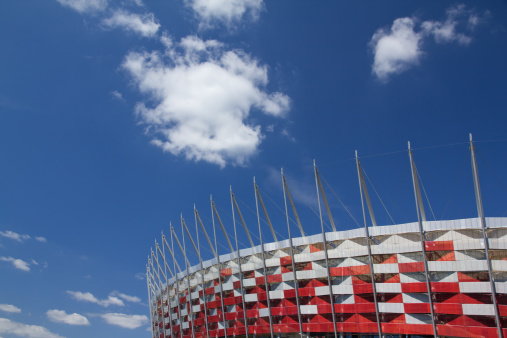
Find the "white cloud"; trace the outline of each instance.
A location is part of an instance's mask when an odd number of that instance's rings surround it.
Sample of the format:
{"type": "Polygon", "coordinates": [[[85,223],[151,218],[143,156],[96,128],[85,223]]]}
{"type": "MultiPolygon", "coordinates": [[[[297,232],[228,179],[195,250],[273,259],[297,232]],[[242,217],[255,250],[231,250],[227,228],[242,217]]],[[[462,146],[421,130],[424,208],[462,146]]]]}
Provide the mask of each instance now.
{"type": "Polygon", "coordinates": [[[37,236],[36,238],[35,236],[35,240],[39,242],[46,243],[47,241],[47,239],[46,238],[41,236],[37,236]]]}
{"type": "Polygon", "coordinates": [[[0,304],[0,311],[11,313],[21,313],[21,309],[13,305],[7,304],[0,304]]]}
{"type": "Polygon", "coordinates": [[[54,310],[48,310],[46,314],[49,319],[54,322],[67,324],[70,325],[76,325],[85,326],[90,324],[87,318],[84,316],[76,313],[68,314],[65,311],[53,309],[54,310]]]}
{"type": "Polygon", "coordinates": [[[422,48],[424,43],[428,38],[433,37],[438,44],[449,43],[455,42],[462,45],[466,45],[470,43],[472,39],[469,35],[458,31],[459,26],[469,34],[482,19],[473,11],[466,9],[465,5],[457,5],[448,9],[446,13],[446,18],[442,21],[425,21],[421,23],[415,18],[399,18],[394,21],[390,29],[379,29],[373,36],[370,42],[374,55],[374,59],[372,69],[373,74],[380,80],[385,81],[392,75],[400,73],[419,63],[420,59],[424,53],[422,48]]]}
{"type": "Polygon", "coordinates": [[[0,236],[14,240],[20,242],[27,240],[31,238],[31,236],[26,234],[20,234],[10,230],[5,230],[7,231],[0,231],[0,236]]]}
{"type": "Polygon", "coordinates": [[[124,328],[131,329],[135,329],[144,325],[148,322],[147,316],[143,315],[130,315],[119,313],[108,313],[100,315],[108,324],[118,326],[124,328]]]}
{"type": "Polygon", "coordinates": [[[220,42],[213,40],[205,41],[193,36],[184,38],[166,51],[165,55],[158,52],[146,53],[130,52],[125,59],[123,67],[132,77],[139,90],[146,95],[151,106],[139,103],[136,110],[147,129],[154,137],[151,143],[175,155],[184,155],[186,159],[213,163],[222,167],[229,163],[243,165],[256,151],[264,136],[259,125],[250,122],[252,112],[255,108],[267,115],[283,117],[289,108],[289,97],[280,93],[268,93],[263,89],[268,83],[267,67],[262,65],[246,53],[236,50],[225,50],[220,42]]]}
{"type": "Polygon", "coordinates": [[[221,23],[230,27],[236,24],[241,20],[247,18],[251,20],[257,20],[260,12],[263,6],[263,0],[185,0],[186,4],[193,10],[200,21],[200,28],[208,28],[217,23],[221,23]]]}
{"type": "Polygon", "coordinates": [[[68,7],[80,13],[92,13],[102,11],[106,9],[108,2],[107,0],[56,0],[62,5],[68,7]]]}
{"type": "Polygon", "coordinates": [[[447,43],[456,42],[463,45],[469,44],[472,40],[470,36],[457,31],[459,24],[460,26],[461,21],[466,22],[466,28],[473,29],[480,21],[479,16],[469,10],[468,11],[464,5],[457,5],[448,9],[446,19],[443,21],[424,21],[421,26],[425,33],[434,37],[437,43],[447,43]]]}
{"type": "Polygon", "coordinates": [[[415,20],[411,18],[399,18],[394,21],[392,26],[389,31],[382,29],[377,31],[373,36],[371,42],[374,52],[373,72],[380,80],[385,80],[392,74],[400,73],[412,65],[417,64],[422,53],[421,46],[422,35],[414,31],[415,20]]]}
{"type": "Polygon", "coordinates": [[[130,302],[137,303],[141,302],[141,299],[139,297],[135,296],[133,296],[118,292],[119,291],[114,291],[110,294],[113,296],[115,296],[124,300],[125,301],[130,302]]]}
{"type": "Polygon", "coordinates": [[[123,301],[119,298],[114,296],[108,296],[108,298],[101,300],[94,296],[92,293],[88,292],[71,291],[67,291],[68,294],[72,296],[75,300],[97,304],[103,307],[108,307],[113,305],[118,306],[123,306],[125,305],[123,301]]]}
{"type": "Polygon", "coordinates": [[[11,257],[6,257],[2,256],[1,258],[0,256],[0,261],[8,262],[12,264],[15,268],[24,271],[30,271],[30,263],[27,262],[21,259],[19,259],[11,257]]]}
{"type": "Polygon", "coordinates": [[[111,96],[116,99],[122,101],[124,100],[124,98],[121,92],[117,91],[118,90],[114,90],[111,92],[111,96]]]}
{"type": "Polygon", "coordinates": [[[4,318],[0,318],[0,334],[8,334],[13,335],[18,337],[29,338],[64,338],[57,334],[53,333],[47,329],[41,326],[35,325],[30,325],[17,322],[4,318]]]}
{"type": "Polygon", "coordinates": [[[144,15],[128,12],[124,10],[117,10],[113,12],[112,16],[103,20],[102,23],[105,27],[112,28],[120,28],[140,35],[144,37],[152,37],[156,35],[160,25],[156,20],[152,13],[142,14],[144,15]]]}

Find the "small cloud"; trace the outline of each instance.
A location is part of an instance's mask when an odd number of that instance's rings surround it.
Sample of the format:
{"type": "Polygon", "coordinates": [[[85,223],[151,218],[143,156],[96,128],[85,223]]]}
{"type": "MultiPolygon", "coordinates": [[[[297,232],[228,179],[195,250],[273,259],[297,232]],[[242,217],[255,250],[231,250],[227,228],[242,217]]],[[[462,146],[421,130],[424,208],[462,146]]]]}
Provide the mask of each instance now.
{"type": "Polygon", "coordinates": [[[125,305],[123,301],[119,298],[114,296],[108,296],[108,298],[101,300],[96,297],[91,293],[89,292],[71,291],[67,291],[67,294],[71,295],[75,300],[92,303],[99,305],[103,307],[108,307],[113,305],[116,306],[123,306],[125,305]]]}
{"type": "Polygon", "coordinates": [[[140,35],[144,37],[151,37],[155,36],[160,26],[152,13],[142,14],[144,15],[128,12],[124,10],[116,10],[112,15],[112,16],[103,20],[102,23],[105,27],[110,28],[120,28],[140,35]]]}
{"type": "Polygon", "coordinates": [[[121,293],[117,291],[113,291],[110,295],[115,296],[124,300],[124,301],[136,303],[140,303],[141,301],[141,299],[139,297],[127,295],[128,294],[121,293]]]}
{"type": "Polygon", "coordinates": [[[7,231],[0,231],[0,236],[14,240],[20,242],[22,242],[31,238],[31,236],[26,234],[20,234],[10,230],[5,230],[7,231]]]}
{"type": "Polygon", "coordinates": [[[30,263],[27,262],[21,259],[19,259],[11,257],[6,257],[2,256],[1,258],[0,256],[0,261],[8,262],[12,264],[16,269],[28,272],[29,270],[30,272],[30,263]]]}
{"type": "Polygon", "coordinates": [[[41,236],[37,236],[36,238],[35,236],[35,240],[42,243],[46,243],[47,241],[47,239],[46,238],[41,236]]]}
{"type": "Polygon", "coordinates": [[[281,135],[285,137],[291,141],[292,142],[296,142],[296,140],[289,132],[287,128],[285,128],[281,131],[281,135]]]}
{"type": "Polygon", "coordinates": [[[144,315],[130,315],[119,313],[108,313],[100,315],[108,324],[118,326],[124,328],[131,329],[135,329],[140,327],[144,325],[148,322],[148,317],[144,315]]]}
{"type": "Polygon", "coordinates": [[[68,314],[65,311],[53,309],[54,310],[48,310],[46,314],[49,319],[54,322],[68,324],[68,325],[85,326],[90,325],[89,320],[84,316],[76,313],[68,314]]]}
{"type": "Polygon", "coordinates": [[[436,20],[428,20],[421,23],[417,18],[406,17],[395,19],[390,29],[381,29],[377,30],[370,41],[370,45],[373,51],[374,59],[372,70],[373,74],[379,79],[386,82],[390,76],[394,74],[398,74],[405,71],[411,67],[419,64],[421,58],[424,54],[423,49],[423,43],[432,37],[439,44],[457,43],[461,45],[466,45],[470,44],[472,40],[471,33],[482,20],[482,16],[477,14],[474,10],[467,9],[465,5],[456,5],[447,9],[445,19],[440,21],[436,20]]]}
{"type": "Polygon", "coordinates": [[[44,327],[36,325],[31,325],[17,322],[4,318],[0,318],[0,334],[5,334],[14,335],[19,337],[30,338],[64,338],[57,334],[53,333],[44,327]]]}
{"type": "Polygon", "coordinates": [[[257,20],[260,12],[263,7],[263,0],[190,0],[185,0],[186,5],[192,9],[195,13],[200,22],[200,29],[211,28],[217,24],[222,24],[230,28],[234,26],[244,19],[249,19],[253,21],[257,20]]]}
{"type": "Polygon", "coordinates": [[[93,13],[102,11],[106,9],[108,4],[108,0],[57,0],[61,5],[72,9],[80,13],[93,13]]]}
{"type": "Polygon", "coordinates": [[[124,97],[123,97],[122,93],[116,90],[114,90],[111,92],[111,96],[116,99],[122,101],[124,101],[124,97]]]}
{"type": "Polygon", "coordinates": [[[0,304],[0,311],[11,313],[21,313],[21,309],[13,305],[7,304],[0,304]]]}
{"type": "Polygon", "coordinates": [[[135,279],[140,280],[145,280],[145,274],[140,272],[138,274],[137,272],[134,276],[135,279]]]}

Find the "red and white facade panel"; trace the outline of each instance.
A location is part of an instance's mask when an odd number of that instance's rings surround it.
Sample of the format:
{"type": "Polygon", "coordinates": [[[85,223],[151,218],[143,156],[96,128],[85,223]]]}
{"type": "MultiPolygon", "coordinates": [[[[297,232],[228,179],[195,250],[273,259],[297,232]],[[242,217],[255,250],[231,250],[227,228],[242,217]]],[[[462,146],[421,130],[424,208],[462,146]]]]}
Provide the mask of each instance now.
{"type": "Polygon", "coordinates": [[[421,251],[421,236],[417,223],[370,227],[370,257],[364,229],[326,233],[326,248],[321,234],[293,239],[278,242],[241,250],[239,260],[236,253],[220,256],[220,264],[214,259],[189,269],[190,275],[180,274],[160,290],[151,305],[155,337],[216,337],[251,334],[249,335],[333,333],[379,334],[377,316],[382,334],[433,335],[433,323],[437,327],[437,336],[472,337],[499,337],[495,314],[496,310],[492,297],[496,297],[502,332],[507,336],[507,218],[486,218],[489,253],[487,257],[479,218],[446,221],[428,221],[423,223],[426,258],[421,251]],[[496,293],[490,287],[493,279],[496,293]],[[488,271],[489,262],[492,268],[492,275],[488,271]]]}

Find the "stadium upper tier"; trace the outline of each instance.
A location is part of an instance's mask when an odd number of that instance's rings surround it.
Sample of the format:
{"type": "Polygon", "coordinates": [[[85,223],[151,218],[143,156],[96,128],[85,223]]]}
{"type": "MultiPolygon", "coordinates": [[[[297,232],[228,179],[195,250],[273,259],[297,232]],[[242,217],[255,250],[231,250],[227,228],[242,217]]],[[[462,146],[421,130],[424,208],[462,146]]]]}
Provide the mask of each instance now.
{"type": "Polygon", "coordinates": [[[492,267],[501,319],[507,329],[507,218],[486,218],[490,257],[486,257],[480,219],[469,219],[424,222],[426,257],[430,288],[429,293],[418,223],[370,227],[372,264],[369,263],[368,246],[362,229],[326,233],[327,251],[321,234],[296,238],[277,242],[240,250],[240,266],[236,252],[220,256],[220,264],[214,259],[189,268],[190,274],[180,273],[176,284],[174,278],[169,281],[169,287],[158,290],[153,308],[154,324],[159,330],[157,337],[164,337],[162,330],[165,322],[165,336],[203,337],[245,335],[265,335],[285,333],[334,333],[335,326],[338,333],[364,333],[379,334],[378,317],[382,334],[433,335],[432,305],[438,336],[476,337],[497,337],[497,331],[488,264],[492,267]]]}

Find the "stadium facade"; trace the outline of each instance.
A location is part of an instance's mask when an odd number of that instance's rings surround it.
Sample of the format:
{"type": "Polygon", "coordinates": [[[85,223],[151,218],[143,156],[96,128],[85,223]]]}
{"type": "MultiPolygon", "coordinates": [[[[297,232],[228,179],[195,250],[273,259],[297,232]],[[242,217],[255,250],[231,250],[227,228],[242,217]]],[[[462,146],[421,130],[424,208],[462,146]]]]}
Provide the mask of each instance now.
{"type": "Polygon", "coordinates": [[[437,221],[427,220],[416,166],[409,146],[409,153],[417,218],[414,223],[378,226],[375,217],[360,161],[356,160],[364,223],[364,227],[343,231],[336,229],[318,171],[315,166],[315,180],[322,232],[312,235],[305,234],[288,185],[282,172],[282,182],[288,239],[278,239],[258,187],[254,182],[257,215],[256,234],[261,240],[256,245],[252,239],[253,228],[247,226],[232,190],[231,199],[234,234],[228,234],[215,205],[211,200],[212,232],[208,233],[199,213],[195,208],[195,231],[191,232],[185,220],[181,217],[182,234],[178,235],[171,226],[169,236],[162,235],[161,244],[156,243],[149,255],[146,274],[153,337],[218,337],[251,336],[281,337],[312,336],[346,337],[367,336],[502,337],[507,334],[507,218],[484,217],[474,146],[470,139],[471,158],[478,218],[437,221]],[[250,244],[249,248],[239,249],[236,231],[241,226],[250,244]],[[260,223],[267,223],[275,242],[264,243],[260,223]],[[218,253],[217,239],[218,231],[231,251],[223,256],[218,253]],[[210,261],[202,259],[200,237],[214,256],[210,261]],[[199,264],[191,265],[188,256],[191,249],[199,264]],[[291,236],[291,225],[297,224],[298,236],[291,236]],[[328,222],[333,231],[325,233],[324,222],[328,222]]]}

